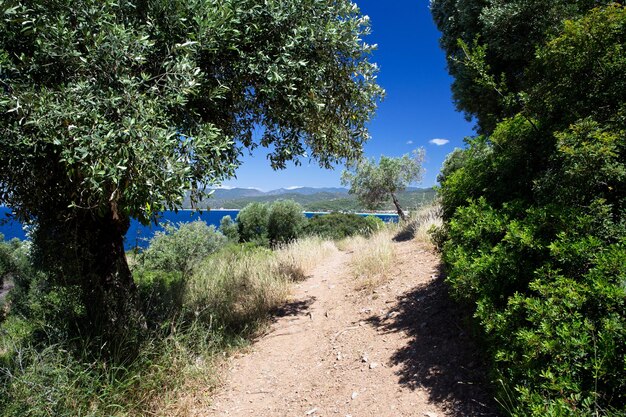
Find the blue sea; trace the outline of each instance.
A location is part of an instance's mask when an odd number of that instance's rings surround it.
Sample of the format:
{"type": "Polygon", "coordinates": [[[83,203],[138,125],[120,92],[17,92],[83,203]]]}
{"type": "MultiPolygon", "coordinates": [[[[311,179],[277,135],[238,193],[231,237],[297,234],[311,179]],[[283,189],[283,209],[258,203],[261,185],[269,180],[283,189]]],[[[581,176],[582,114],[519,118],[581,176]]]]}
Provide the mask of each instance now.
{"type": "MultiPolygon", "coordinates": [[[[217,210],[203,211],[179,210],[178,212],[170,211],[163,212],[158,225],[153,225],[145,226],[134,220],[132,221],[128,232],[125,239],[125,246],[127,250],[137,247],[146,247],[148,242],[155,232],[163,230],[162,224],[169,222],[173,223],[188,222],[194,221],[200,219],[211,225],[218,227],[222,218],[228,215],[234,220],[240,210],[217,210]]],[[[26,239],[26,233],[22,225],[10,217],[10,209],[0,206],[0,231],[6,241],[15,238],[23,240],[26,239]]],[[[398,216],[394,214],[376,214],[376,216],[387,222],[398,222],[398,216]]],[[[305,215],[309,218],[317,214],[328,214],[323,212],[305,212],[305,215]]]]}

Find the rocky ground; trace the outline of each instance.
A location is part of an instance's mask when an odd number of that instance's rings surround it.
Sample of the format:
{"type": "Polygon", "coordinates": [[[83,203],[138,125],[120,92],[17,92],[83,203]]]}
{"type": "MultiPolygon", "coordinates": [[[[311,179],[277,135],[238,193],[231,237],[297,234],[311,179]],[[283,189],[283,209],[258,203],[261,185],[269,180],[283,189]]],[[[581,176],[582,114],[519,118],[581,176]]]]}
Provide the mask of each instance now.
{"type": "Polygon", "coordinates": [[[224,380],[209,409],[195,410],[197,415],[220,416],[327,416],[355,417],[420,416],[497,416],[492,394],[485,388],[484,365],[465,322],[466,315],[449,299],[442,281],[439,258],[428,245],[410,240],[395,243],[396,260],[388,280],[378,288],[358,291],[350,268],[351,252],[339,252],[319,266],[310,277],[295,287],[293,300],[280,311],[268,332],[255,341],[248,351],[234,356],[225,363],[224,380]]]}

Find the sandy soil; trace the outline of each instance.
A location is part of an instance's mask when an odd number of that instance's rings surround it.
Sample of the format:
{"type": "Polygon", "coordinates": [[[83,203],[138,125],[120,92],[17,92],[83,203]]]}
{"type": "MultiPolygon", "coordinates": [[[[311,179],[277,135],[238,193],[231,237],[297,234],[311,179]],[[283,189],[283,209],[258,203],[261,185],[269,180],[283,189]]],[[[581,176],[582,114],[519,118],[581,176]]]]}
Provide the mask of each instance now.
{"type": "Polygon", "coordinates": [[[484,366],[463,319],[464,315],[448,297],[440,275],[438,257],[428,246],[411,241],[396,243],[397,259],[391,280],[373,291],[356,291],[349,265],[351,253],[340,252],[317,267],[312,276],[295,287],[293,301],[280,311],[268,332],[257,340],[248,351],[230,358],[225,367],[223,387],[216,393],[211,407],[197,414],[212,416],[330,416],[352,417],[423,416],[497,416],[491,394],[484,388],[484,366]]]}

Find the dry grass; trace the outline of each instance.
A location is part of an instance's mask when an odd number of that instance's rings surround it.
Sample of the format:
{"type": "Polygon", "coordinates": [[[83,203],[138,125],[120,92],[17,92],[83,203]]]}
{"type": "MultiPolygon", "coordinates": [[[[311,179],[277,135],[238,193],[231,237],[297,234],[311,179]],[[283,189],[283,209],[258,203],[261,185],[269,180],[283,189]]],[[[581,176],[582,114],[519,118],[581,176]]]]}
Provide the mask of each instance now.
{"type": "MultiPolygon", "coordinates": [[[[270,313],[285,302],[289,296],[291,282],[305,278],[320,263],[337,251],[335,244],[314,236],[291,243],[275,251],[259,248],[234,247],[211,256],[203,262],[187,285],[185,305],[196,310],[199,320],[212,320],[202,315],[212,314],[221,322],[230,325],[246,326],[252,324],[263,324],[270,313]]],[[[184,382],[180,388],[170,394],[170,398],[157,401],[158,415],[171,416],[201,416],[209,405],[212,391],[217,383],[215,376],[219,373],[220,365],[215,363],[216,357],[203,357],[193,362],[181,363],[180,371],[184,376],[184,382]]]]}
{"type": "Polygon", "coordinates": [[[310,275],[315,267],[337,251],[337,248],[333,242],[317,237],[307,237],[307,238],[296,241],[285,246],[276,252],[277,261],[281,272],[291,276],[291,280],[300,280],[305,278],[310,275]]]}
{"type": "Polygon", "coordinates": [[[280,269],[275,255],[267,249],[236,247],[219,253],[206,259],[187,283],[184,304],[203,320],[213,320],[202,316],[208,314],[214,317],[220,322],[230,326],[239,326],[257,322],[267,316],[268,313],[286,300],[289,292],[288,284],[291,278],[280,269]]]}
{"type": "Polygon", "coordinates": [[[404,241],[409,240],[413,240],[420,243],[432,244],[432,240],[429,232],[433,226],[438,227],[442,226],[441,207],[437,204],[435,204],[419,208],[417,211],[412,212],[408,220],[401,225],[398,232],[394,238],[394,240],[404,241]]]}
{"type": "Polygon", "coordinates": [[[386,227],[368,238],[360,236],[353,237],[340,241],[340,248],[354,252],[351,264],[351,269],[356,281],[356,289],[371,291],[383,284],[389,279],[389,275],[395,259],[395,250],[393,245],[392,238],[396,232],[396,227],[386,227]]]}

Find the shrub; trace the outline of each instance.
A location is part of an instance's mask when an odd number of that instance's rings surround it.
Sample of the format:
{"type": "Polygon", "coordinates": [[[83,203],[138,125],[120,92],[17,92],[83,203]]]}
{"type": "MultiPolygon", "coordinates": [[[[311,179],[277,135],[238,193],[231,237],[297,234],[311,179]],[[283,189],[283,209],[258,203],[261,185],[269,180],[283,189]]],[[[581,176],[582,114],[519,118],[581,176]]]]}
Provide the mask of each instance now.
{"type": "Polygon", "coordinates": [[[141,310],[146,320],[148,326],[152,329],[156,329],[169,326],[172,320],[176,319],[177,314],[181,312],[184,289],[184,282],[182,274],[178,272],[169,272],[158,270],[147,270],[143,268],[139,268],[133,272],[133,277],[138,289],[138,296],[141,310]]]}
{"type": "Polygon", "coordinates": [[[270,207],[268,218],[268,234],[269,240],[272,246],[287,243],[295,240],[301,233],[306,221],[306,219],[303,213],[303,209],[301,205],[292,200],[275,201],[270,207]]]}
{"type": "Polygon", "coordinates": [[[336,240],[359,234],[369,235],[372,231],[374,226],[380,224],[375,221],[369,220],[365,217],[356,214],[336,213],[321,215],[316,215],[309,220],[304,229],[304,234],[309,235],[316,235],[325,238],[336,240]]]}
{"type": "Polygon", "coordinates": [[[364,217],[367,227],[368,233],[372,233],[377,231],[383,228],[385,224],[383,220],[378,217],[374,215],[369,215],[364,217]]]}
{"type": "Polygon", "coordinates": [[[269,210],[267,204],[257,203],[250,203],[243,208],[238,214],[236,220],[238,226],[239,238],[241,242],[253,242],[262,245],[268,245],[268,224],[269,210]]]}
{"type": "Polygon", "coordinates": [[[220,222],[219,231],[231,242],[238,242],[239,238],[238,225],[233,220],[230,215],[222,217],[220,222]]]}
{"type": "Polygon", "coordinates": [[[217,232],[214,226],[210,226],[201,220],[176,225],[168,224],[164,226],[166,232],[157,232],[151,240],[149,246],[142,254],[143,267],[150,270],[159,270],[167,272],[179,272],[183,279],[188,277],[195,266],[207,256],[221,248],[226,242],[226,238],[221,233],[217,232]]]}
{"type": "Polygon", "coordinates": [[[19,279],[19,276],[27,274],[29,269],[28,250],[29,244],[20,240],[15,238],[9,241],[4,241],[4,237],[0,232],[0,289],[6,281],[11,280],[19,279]]]}
{"type": "Polygon", "coordinates": [[[475,305],[475,315],[484,329],[497,375],[502,379],[508,411],[513,415],[561,416],[623,415],[626,408],[626,193],[624,81],[626,58],[622,45],[626,30],[626,8],[618,3],[594,9],[581,18],[565,22],[560,33],[538,48],[534,64],[521,73],[531,75],[532,87],[525,96],[526,110],[514,117],[500,121],[490,138],[480,137],[469,142],[468,149],[447,160],[442,179],[441,196],[446,224],[437,238],[446,240],[442,249],[449,274],[447,280],[458,299],[475,305]]]}

